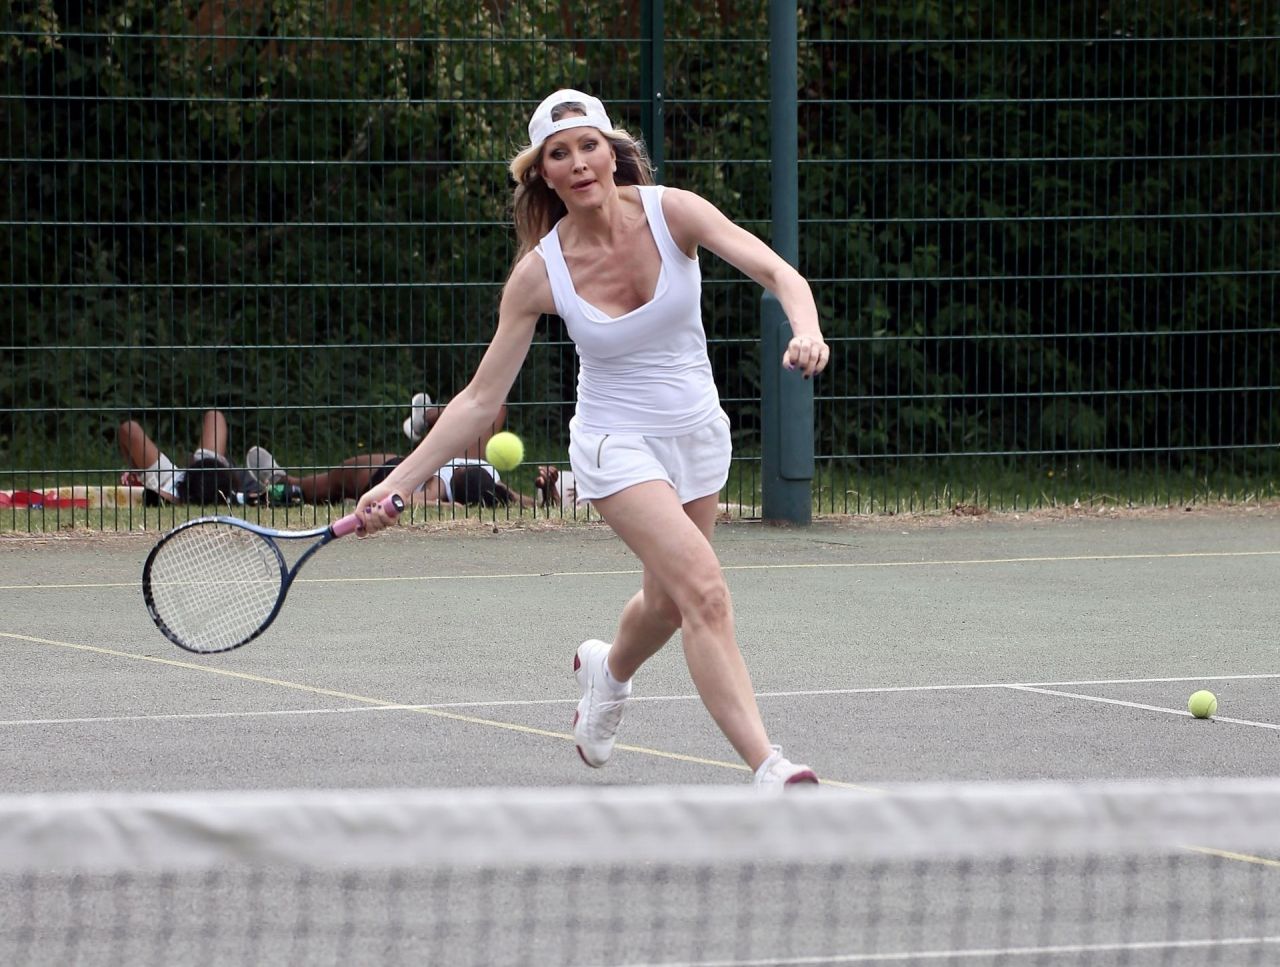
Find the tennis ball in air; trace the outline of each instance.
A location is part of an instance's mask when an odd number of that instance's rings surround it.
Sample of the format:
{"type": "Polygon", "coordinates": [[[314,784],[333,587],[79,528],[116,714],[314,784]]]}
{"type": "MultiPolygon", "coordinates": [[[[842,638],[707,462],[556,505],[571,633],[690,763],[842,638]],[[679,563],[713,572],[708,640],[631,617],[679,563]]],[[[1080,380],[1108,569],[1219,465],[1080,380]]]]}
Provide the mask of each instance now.
{"type": "Polygon", "coordinates": [[[524,457],[524,446],[519,437],[508,431],[502,431],[491,437],[486,446],[486,460],[500,471],[508,471],[513,469],[521,463],[524,457]]]}
{"type": "Polygon", "coordinates": [[[1217,700],[1214,694],[1206,690],[1199,690],[1191,695],[1188,702],[1188,709],[1195,718],[1208,718],[1214,715],[1217,709],[1217,700]]]}

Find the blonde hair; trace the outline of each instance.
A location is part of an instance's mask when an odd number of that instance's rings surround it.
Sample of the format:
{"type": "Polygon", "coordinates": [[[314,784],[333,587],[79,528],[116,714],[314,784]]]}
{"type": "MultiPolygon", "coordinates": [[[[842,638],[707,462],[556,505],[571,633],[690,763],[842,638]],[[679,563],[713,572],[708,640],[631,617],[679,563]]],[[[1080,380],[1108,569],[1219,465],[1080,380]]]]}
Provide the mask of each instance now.
{"type": "MultiPolygon", "coordinates": [[[[510,162],[509,170],[515,184],[512,207],[517,246],[513,266],[536,247],[538,243],[567,212],[564,202],[542,179],[538,169],[544,145],[525,146],[510,162]]],[[[614,150],[618,166],[613,178],[618,185],[655,185],[652,165],[642,141],[633,137],[625,130],[617,128],[601,132],[614,150]]],[[[586,115],[584,106],[575,102],[566,102],[556,106],[552,113],[553,121],[571,114],[586,115]]]]}

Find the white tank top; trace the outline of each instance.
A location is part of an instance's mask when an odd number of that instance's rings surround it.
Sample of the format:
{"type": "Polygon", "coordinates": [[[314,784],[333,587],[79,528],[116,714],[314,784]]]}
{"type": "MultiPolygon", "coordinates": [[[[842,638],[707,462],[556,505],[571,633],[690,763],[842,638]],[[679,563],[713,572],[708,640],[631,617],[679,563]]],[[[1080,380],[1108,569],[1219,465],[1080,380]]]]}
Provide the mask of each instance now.
{"type": "Polygon", "coordinates": [[[662,186],[636,186],[662,263],[655,293],[648,303],[614,318],[582,299],[576,292],[561,250],[556,225],[541,241],[536,249],[545,263],[555,304],[580,357],[576,409],[572,425],[588,432],[674,436],[694,431],[720,415],[719,397],[713,377],[701,315],[701,277],[698,259],[686,256],[673,241],[661,208],[662,186]]]}

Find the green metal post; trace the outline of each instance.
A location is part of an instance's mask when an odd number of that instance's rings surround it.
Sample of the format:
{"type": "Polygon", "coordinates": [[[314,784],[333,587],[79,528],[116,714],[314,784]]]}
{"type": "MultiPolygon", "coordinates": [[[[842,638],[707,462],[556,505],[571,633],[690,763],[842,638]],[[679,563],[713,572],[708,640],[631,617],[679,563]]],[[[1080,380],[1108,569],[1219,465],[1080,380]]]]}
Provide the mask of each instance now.
{"type": "Polygon", "coordinates": [[[655,168],[655,177],[658,183],[663,182],[664,105],[663,99],[664,57],[663,43],[664,19],[663,0],[643,0],[641,16],[642,49],[641,84],[644,100],[641,119],[642,135],[655,168]]]}
{"type": "MultiPolygon", "coordinates": [[[[767,521],[808,524],[812,515],[811,489],[814,469],[813,385],[799,374],[781,369],[781,356],[791,336],[791,327],[778,300],[767,292],[762,303],[762,458],[763,518],[767,521]]],[[[770,0],[770,110],[773,248],[792,265],[798,265],[797,0],[770,0]]]]}

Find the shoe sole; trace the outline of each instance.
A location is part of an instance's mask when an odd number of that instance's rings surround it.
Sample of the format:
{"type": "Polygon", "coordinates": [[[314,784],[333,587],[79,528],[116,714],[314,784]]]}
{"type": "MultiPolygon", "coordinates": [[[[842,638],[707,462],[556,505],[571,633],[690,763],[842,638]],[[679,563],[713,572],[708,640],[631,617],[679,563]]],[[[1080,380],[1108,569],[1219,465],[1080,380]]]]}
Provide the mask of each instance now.
{"type": "Polygon", "coordinates": [[[804,770],[788,778],[784,783],[784,787],[793,785],[808,784],[819,785],[819,780],[815,773],[811,770],[804,770]]]}
{"type": "MultiPolygon", "coordinates": [[[[267,464],[262,463],[260,448],[251,448],[259,451],[259,466],[246,466],[250,473],[261,486],[269,487],[273,484],[272,467],[276,465],[273,457],[267,464]]],[[[287,476],[282,469],[278,471],[281,478],[287,476]]],[[[246,452],[246,464],[250,463],[247,459],[248,454],[246,452]]]]}

